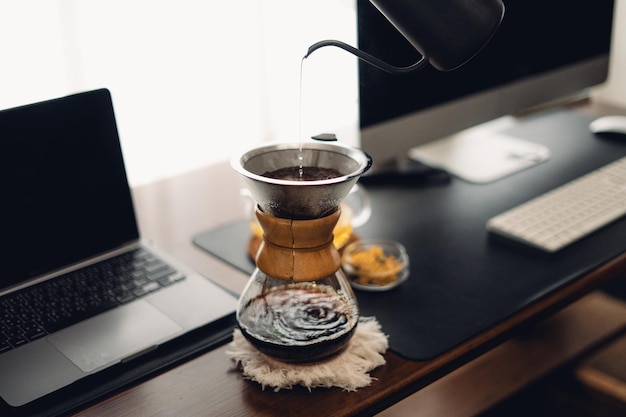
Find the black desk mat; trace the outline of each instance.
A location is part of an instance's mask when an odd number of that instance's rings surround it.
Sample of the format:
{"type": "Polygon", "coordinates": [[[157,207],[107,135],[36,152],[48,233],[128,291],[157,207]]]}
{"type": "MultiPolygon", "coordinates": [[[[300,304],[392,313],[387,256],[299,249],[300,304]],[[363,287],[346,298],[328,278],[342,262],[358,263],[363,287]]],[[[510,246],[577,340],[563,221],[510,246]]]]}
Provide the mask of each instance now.
{"type": "MultiPolygon", "coordinates": [[[[429,186],[424,184],[414,186],[374,185],[366,187],[370,194],[373,214],[368,223],[358,229],[359,236],[389,238],[402,242],[407,248],[411,264],[411,274],[408,281],[396,289],[381,293],[356,291],[361,315],[376,316],[389,338],[391,350],[409,359],[426,360],[435,357],[496,324],[560,287],[573,281],[626,250],[626,219],[622,219],[555,254],[550,254],[489,235],[485,229],[486,220],[495,215],[596,168],[626,155],[626,141],[603,139],[589,133],[587,126],[592,119],[587,115],[557,110],[529,118],[508,132],[514,136],[548,145],[551,151],[551,160],[490,184],[478,185],[455,179],[444,185],[429,186]]],[[[198,246],[249,274],[254,266],[244,253],[249,234],[246,224],[242,222],[224,225],[216,229],[200,233],[192,240],[198,246]]]]}

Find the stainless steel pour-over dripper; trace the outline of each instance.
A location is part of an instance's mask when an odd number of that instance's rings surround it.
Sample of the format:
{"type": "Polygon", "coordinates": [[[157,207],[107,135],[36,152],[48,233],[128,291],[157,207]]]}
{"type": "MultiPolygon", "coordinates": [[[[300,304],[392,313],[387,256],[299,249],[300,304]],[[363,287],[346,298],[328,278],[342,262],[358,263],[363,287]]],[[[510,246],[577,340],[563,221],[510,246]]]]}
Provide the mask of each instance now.
{"type": "Polygon", "coordinates": [[[350,147],[337,142],[330,143],[320,142],[305,143],[281,143],[258,146],[231,160],[232,167],[244,177],[248,188],[262,211],[268,215],[281,218],[296,219],[311,219],[323,217],[336,210],[362,174],[370,168],[372,160],[368,154],[359,149],[350,147]],[[335,169],[340,175],[329,179],[309,181],[277,179],[267,177],[262,174],[284,168],[292,167],[299,164],[305,167],[315,167],[335,169]]]}

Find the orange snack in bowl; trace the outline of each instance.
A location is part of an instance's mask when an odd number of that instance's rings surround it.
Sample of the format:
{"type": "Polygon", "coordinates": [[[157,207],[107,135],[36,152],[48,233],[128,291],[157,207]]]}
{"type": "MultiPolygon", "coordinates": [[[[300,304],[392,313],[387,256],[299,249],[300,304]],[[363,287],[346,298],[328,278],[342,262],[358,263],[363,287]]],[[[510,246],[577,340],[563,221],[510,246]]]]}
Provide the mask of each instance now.
{"type": "Polygon", "coordinates": [[[349,262],[357,277],[355,281],[360,284],[371,285],[387,285],[398,279],[398,273],[403,269],[403,263],[394,255],[387,255],[381,246],[373,245],[367,248],[349,253],[349,262]]]}

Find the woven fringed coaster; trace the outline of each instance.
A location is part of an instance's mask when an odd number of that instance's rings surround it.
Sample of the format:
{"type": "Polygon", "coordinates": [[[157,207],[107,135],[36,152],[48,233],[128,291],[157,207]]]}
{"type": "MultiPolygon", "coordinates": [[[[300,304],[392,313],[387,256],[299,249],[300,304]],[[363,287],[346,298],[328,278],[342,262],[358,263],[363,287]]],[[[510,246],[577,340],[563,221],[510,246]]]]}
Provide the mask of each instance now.
{"type": "Polygon", "coordinates": [[[290,389],[297,385],[302,385],[310,390],[316,387],[338,387],[348,391],[355,391],[359,388],[370,385],[374,378],[369,375],[370,371],[386,363],[383,354],[388,349],[388,340],[386,335],[381,331],[381,327],[375,318],[367,318],[361,317],[356,330],[345,350],[341,353],[327,360],[319,362],[302,364],[287,363],[279,361],[261,353],[247,341],[238,328],[234,330],[234,339],[229,345],[226,354],[240,367],[245,378],[258,382],[264,390],[267,386],[277,392],[283,389],[290,389]]]}

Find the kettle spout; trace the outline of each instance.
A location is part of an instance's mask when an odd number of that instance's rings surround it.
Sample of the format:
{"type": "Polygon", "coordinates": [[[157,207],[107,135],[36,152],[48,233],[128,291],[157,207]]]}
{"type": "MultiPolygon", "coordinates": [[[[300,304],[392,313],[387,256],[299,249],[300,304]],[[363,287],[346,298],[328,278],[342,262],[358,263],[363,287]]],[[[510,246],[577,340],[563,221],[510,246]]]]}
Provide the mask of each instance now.
{"type": "Polygon", "coordinates": [[[397,67],[389,64],[369,54],[341,41],[335,40],[323,40],[311,45],[308,49],[304,59],[308,58],[315,50],[327,46],[333,46],[338,47],[356,56],[365,62],[379,69],[392,74],[404,74],[419,70],[428,64],[428,59],[424,56],[417,62],[409,66],[403,67],[397,67]]]}

